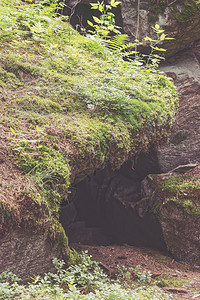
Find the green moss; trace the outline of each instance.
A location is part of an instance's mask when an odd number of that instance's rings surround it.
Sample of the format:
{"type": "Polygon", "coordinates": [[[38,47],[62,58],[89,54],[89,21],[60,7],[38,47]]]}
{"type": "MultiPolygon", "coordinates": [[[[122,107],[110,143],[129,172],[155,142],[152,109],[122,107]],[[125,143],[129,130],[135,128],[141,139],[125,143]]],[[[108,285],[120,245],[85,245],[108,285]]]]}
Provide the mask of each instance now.
{"type": "MultiPolygon", "coordinates": [[[[181,200],[174,197],[172,198],[169,199],[169,200],[174,202],[178,204],[179,206],[183,208],[185,213],[188,215],[194,216],[193,217],[193,218],[198,220],[200,216],[200,207],[197,206],[192,200],[188,199],[181,200]]],[[[193,198],[192,196],[191,198],[193,198]]]]}
{"type": "Polygon", "coordinates": [[[32,76],[36,77],[40,75],[40,69],[34,64],[32,64],[26,61],[26,59],[18,55],[16,55],[18,56],[11,54],[5,56],[3,55],[1,56],[0,61],[3,66],[3,68],[7,71],[12,74],[13,73],[18,79],[22,80],[23,78],[23,74],[28,74],[32,76]]]}
{"type": "Polygon", "coordinates": [[[55,243],[57,244],[60,249],[60,250],[69,252],[68,249],[68,239],[62,226],[60,223],[56,218],[55,220],[54,218],[53,223],[49,231],[49,235],[51,240],[55,243]]]}
{"type": "Polygon", "coordinates": [[[150,3],[148,19],[149,19],[149,22],[155,24],[158,19],[158,16],[163,14],[164,13],[167,6],[166,4],[166,0],[160,0],[158,5],[157,2],[158,1],[151,1],[150,3]]]}
{"type": "Polygon", "coordinates": [[[162,183],[161,188],[162,190],[167,191],[174,193],[175,193],[180,190],[180,185],[183,181],[184,183],[184,178],[182,177],[174,177],[176,178],[172,178],[167,180],[162,183]]]}
{"type": "Polygon", "coordinates": [[[181,11],[182,12],[177,12],[176,17],[179,22],[186,22],[190,20],[191,20],[191,18],[200,13],[200,5],[198,1],[196,0],[185,0],[184,2],[183,0],[183,5],[181,11]]]}
{"type": "Polygon", "coordinates": [[[165,277],[163,278],[158,278],[158,286],[163,287],[181,287],[189,281],[187,280],[177,278],[179,277],[168,278],[170,277],[165,277]]]}
{"type": "Polygon", "coordinates": [[[5,199],[1,199],[0,204],[0,219],[1,227],[0,234],[2,235],[9,231],[24,225],[28,230],[36,232],[40,231],[41,232],[45,231],[48,226],[47,218],[48,212],[48,207],[44,196],[38,189],[34,184],[34,182],[30,183],[28,177],[23,176],[25,178],[21,178],[22,182],[19,191],[19,186],[12,184],[7,185],[6,188],[7,190],[11,189],[13,193],[13,196],[17,196],[16,197],[15,201],[8,201],[7,203],[5,199]]]}
{"type": "Polygon", "coordinates": [[[0,87],[4,88],[5,90],[5,87],[10,88],[16,88],[20,86],[21,84],[19,80],[18,80],[14,74],[6,72],[0,65],[0,87]]]}
{"type": "Polygon", "coordinates": [[[16,144],[15,149],[16,162],[20,168],[22,170],[30,175],[40,188],[45,196],[50,210],[52,215],[58,216],[61,201],[66,198],[68,188],[70,184],[70,171],[69,162],[64,151],[62,152],[57,151],[56,146],[52,147],[47,140],[48,139],[40,135],[40,139],[32,141],[33,140],[27,140],[18,144],[16,144]]]}
{"type": "Polygon", "coordinates": [[[167,197],[169,201],[172,201],[176,203],[183,208],[185,213],[191,215],[195,218],[199,218],[200,214],[200,208],[198,205],[199,200],[198,199],[200,192],[200,182],[199,177],[192,177],[185,176],[181,177],[178,177],[169,179],[164,181],[161,185],[161,194],[163,194],[163,197],[167,197]]]}
{"type": "Polygon", "coordinates": [[[52,243],[56,245],[59,254],[60,253],[61,253],[62,257],[65,261],[67,266],[69,266],[73,264],[76,264],[80,263],[80,258],[78,254],[75,250],[71,249],[69,249],[68,244],[68,239],[64,230],[62,226],[58,220],[54,218],[51,226],[49,229],[49,237],[52,243]]]}
{"type": "Polygon", "coordinates": [[[30,96],[21,99],[17,99],[19,100],[17,101],[19,105],[20,106],[25,110],[29,110],[40,113],[48,113],[53,112],[55,113],[63,110],[60,104],[51,100],[47,98],[43,98],[34,96],[30,96]]]}

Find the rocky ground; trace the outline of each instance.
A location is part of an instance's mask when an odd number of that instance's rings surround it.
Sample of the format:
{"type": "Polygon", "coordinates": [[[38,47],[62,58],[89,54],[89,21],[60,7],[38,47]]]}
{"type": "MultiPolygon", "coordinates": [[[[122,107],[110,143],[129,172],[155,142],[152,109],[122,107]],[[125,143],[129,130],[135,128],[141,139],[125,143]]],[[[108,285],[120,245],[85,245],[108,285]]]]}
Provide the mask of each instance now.
{"type": "Polygon", "coordinates": [[[163,289],[172,295],[172,299],[200,299],[200,267],[183,264],[177,262],[169,256],[165,254],[149,248],[142,248],[126,245],[121,246],[117,245],[103,246],[96,246],[76,244],[75,243],[70,246],[79,252],[87,250],[90,255],[92,255],[92,258],[99,262],[102,267],[111,277],[117,272],[116,266],[124,266],[128,268],[132,267],[134,268],[138,265],[142,266],[142,270],[149,271],[152,273],[152,277],[159,282],[158,285],[163,287],[163,289]]]}

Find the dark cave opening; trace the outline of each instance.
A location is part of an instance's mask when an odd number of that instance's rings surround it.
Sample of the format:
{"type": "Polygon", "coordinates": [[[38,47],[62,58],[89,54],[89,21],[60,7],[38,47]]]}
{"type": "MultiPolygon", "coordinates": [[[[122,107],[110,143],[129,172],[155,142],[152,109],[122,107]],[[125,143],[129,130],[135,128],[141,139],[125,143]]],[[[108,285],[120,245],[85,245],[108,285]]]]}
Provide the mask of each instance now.
{"type": "MultiPolygon", "coordinates": [[[[69,21],[72,26],[82,34],[86,34],[86,32],[93,29],[88,25],[88,21],[93,22],[94,22],[93,16],[98,17],[102,14],[98,10],[92,9],[91,8],[91,4],[82,2],[75,0],[70,1],[66,0],[68,1],[64,1],[65,5],[62,10],[61,13],[66,16],[69,16],[69,21]]],[[[123,26],[121,14],[121,10],[120,5],[115,8],[112,9],[113,14],[114,12],[116,25],[122,28],[123,26]]]]}
{"type": "Polygon", "coordinates": [[[134,169],[131,160],[124,163],[120,169],[115,171],[108,167],[102,170],[96,170],[94,173],[70,188],[70,193],[67,202],[62,205],[60,212],[60,221],[64,228],[69,239],[69,243],[78,243],[90,245],[128,244],[136,246],[149,247],[159,250],[166,251],[166,246],[162,234],[162,230],[157,218],[148,206],[148,201],[141,200],[141,182],[148,174],[157,173],[160,171],[158,167],[156,153],[152,151],[149,153],[141,153],[134,165],[134,169]]]}

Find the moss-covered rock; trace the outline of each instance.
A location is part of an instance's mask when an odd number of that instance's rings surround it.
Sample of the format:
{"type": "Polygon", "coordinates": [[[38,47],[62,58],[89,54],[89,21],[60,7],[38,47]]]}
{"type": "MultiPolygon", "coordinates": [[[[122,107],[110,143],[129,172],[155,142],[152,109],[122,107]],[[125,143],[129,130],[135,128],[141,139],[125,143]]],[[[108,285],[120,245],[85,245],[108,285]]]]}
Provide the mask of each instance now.
{"type": "Polygon", "coordinates": [[[145,196],[149,197],[149,200],[151,204],[151,210],[157,217],[161,225],[164,240],[169,251],[175,259],[188,263],[199,265],[200,261],[200,255],[199,251],[200,245],[200,238],[199,234],[200,230],[200,183],[199,166],[194,169],[183,174],[173,172],[159,175],[151,175],[146,178],[143,183],[143,191],[145,191],[145,196]]]}
{"type": "Polygon", "coordinates": [[[0,99],[1,115],[0,124],[2,132],[0,150],[1,159],[0,170],[4,171],[4,176],[0,188],[1,196],[1,232],[2,236],[11,231],[16,227],[22,230],[31,232],[44,233],[58,249],[58,256],[62,253],[69,253],[68,243],[64,231],[58,223],[58,219],[61,202],[67,199],[68,187],[73,182],[78,182],[97,168],[102,168],[108,164],[115,168],[119,168],[123,162],[165,139],[172,124],[177,105],[177,99],[175,89],[171,80],[160,74],[153,73],[109,55],[106,49],[97,42],[85,37],[81,36],[66,23],[56,19],[43,19],[42,10],[44,15],[48,8],[38,10],[37,6],[32,5],[15,7],[15,3],[10,6],[3,6],[1,13],[7,16],[13,11],[12,18],[7,20],[4,28],[0,33],[2,41],[0,45],[0,99]],[[29,23],[29,30],[22,31],[24,17],[29,23]],[[40,32],[38,28],[38,22],[41,22],[40,32]],[[6,28],[14,29],[8,32],[6,28]],[[29,193],[26,197],[22,195],[29,193]]]}

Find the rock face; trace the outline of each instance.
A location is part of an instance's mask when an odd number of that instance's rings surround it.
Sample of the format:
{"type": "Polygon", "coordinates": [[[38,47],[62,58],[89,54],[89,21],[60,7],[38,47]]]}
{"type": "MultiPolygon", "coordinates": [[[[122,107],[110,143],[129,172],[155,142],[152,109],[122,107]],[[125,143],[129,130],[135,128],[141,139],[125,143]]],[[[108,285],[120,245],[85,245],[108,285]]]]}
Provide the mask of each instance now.
{"type": "MultiPolygon", "coordinates": [[[[101,244],[105,245],[111,243],[126,243],[134,245],[150,247],[162,250],[168,251],[176,260],[197,265],[200,265],[200,188],[199,184],[200,180],[200,166],[195,164],[190,164],[179,166],[170,172],[162,174],[153,174],[147,175],[149,173],[147,161],[142,163],[146,166],[146,178],[142,166],[141,162],[145,157],[139,159],[140,163],[136,164],[135,169],[132,169],[130,161],[125,164],[117,171],[113,171],[109,168],[104,169],[97,172],[90,177],[76,185],[76,193],[68,206],[63,208],[61,212],[61,221],[71,242],[80,242],[94,245],[101,244]],[[70,212],[73,219],[70,224],[66,224],[65,219],[66,216],[65,211],[70,212]]],[[[156,159],[153,165],[149,166],[151,170],[156,172],[156,159]]]]}
{"type": "Polygon", "coordinates": [[[193,170],[187,172],[183,175],[176,173],[171,173],[156,175],[150,175],[146,177],[142,183],[143,196],[146,196],[149,200],[151,204],[151,209],[157,216],[162,229],[163,237],[168,250],[172,255],[177,260],[193,264],[200,265],[200,189],[199,185],[200,175],[200,167],[198,166],[193,170]]]}
{"type": "Polygon", "coordinates": [[[123,31],[128,34],[132,41],[137,40],[144,41],[145,36],[154,37],[152,28],[156,23],[159,24],[168,36],[174,38],[174,40],[166,41],[163,46],[167,49],[167,56],[171,56],[179,51],[184,49],[192,42],[199,39],[200,33],[200,7],[194,0],[184,1],[168,1],[170,5],[167,8],[167,2],[163,1],[158,4],[153,1],[146,0],[142,1],[136,0],[122,0],[121,7],[121,13],[123,24],[123,31]]]}
{"type": "MultiPolygon", "coordinates": [[[[167,49],[165,56],[170,57],[174,55],[178,52],[186,48],[194,42],[198,40],[200,35],[200,4],[198,4],[196,0],[174,0],[176,1],[168,0],[168,6],[165,0],[159,2],[152,0],[122,0],[120,5],[113,9],[113,13],[115,14],[116,25],[120,26],[123,33],[127,34],[132,42],[133,42],[137,39],[145,45],[141,47],[141,51],[148,51],[148,42],[145,42],[145,37],[157,38],[152,28],[155,24],[159,24],[161,28],[165,30],[165,34],[169,37],[174,39],[162,41],[162,46],[167,49]]],[[[69,16],[72,25],[84,35],[88,29],[88,25],[87,20],[93,21],[93,16],[99,16],[99,10],[91,10],[89,3],[96,1],[83,0],[79,1],[75,0],[71,1],[65,1],[66,6],[63,8],[62,13],[69,16]]],[[[106,3],[110,3],[109,1],[105,1],[106,3]]]]}
{"type": "Polygon", "coordinates": [[[166,172],[180,165],[191,163],[200,163],[200,65],[198,59],[199,54],[198,49],[200,42],[193,46],[193,51],[190,49],[182,52],[169,60],[161,69],[162,71],[167,72],[169,76],[173,77],[179,93],[180,94],[179,107],[174,126],[167,145],[164,145],[158,149],[158,158],[160,166],[162,172],[166,172]]]}
{"type": "Polygon", "coordinates": [[[55,270],[51,260],[59,255],[56,245],[53,246],[49,239],[47,235],[43,234],[37,234],[29,233],[22,231],[16,230],[9,233],[4,238],[0,240],[0,273],[6,270],[11,271],[16,274],[25,281],[30,280],[30,276],[32,277],[39,274],[50,271],[51,272],[55,270]]]}

